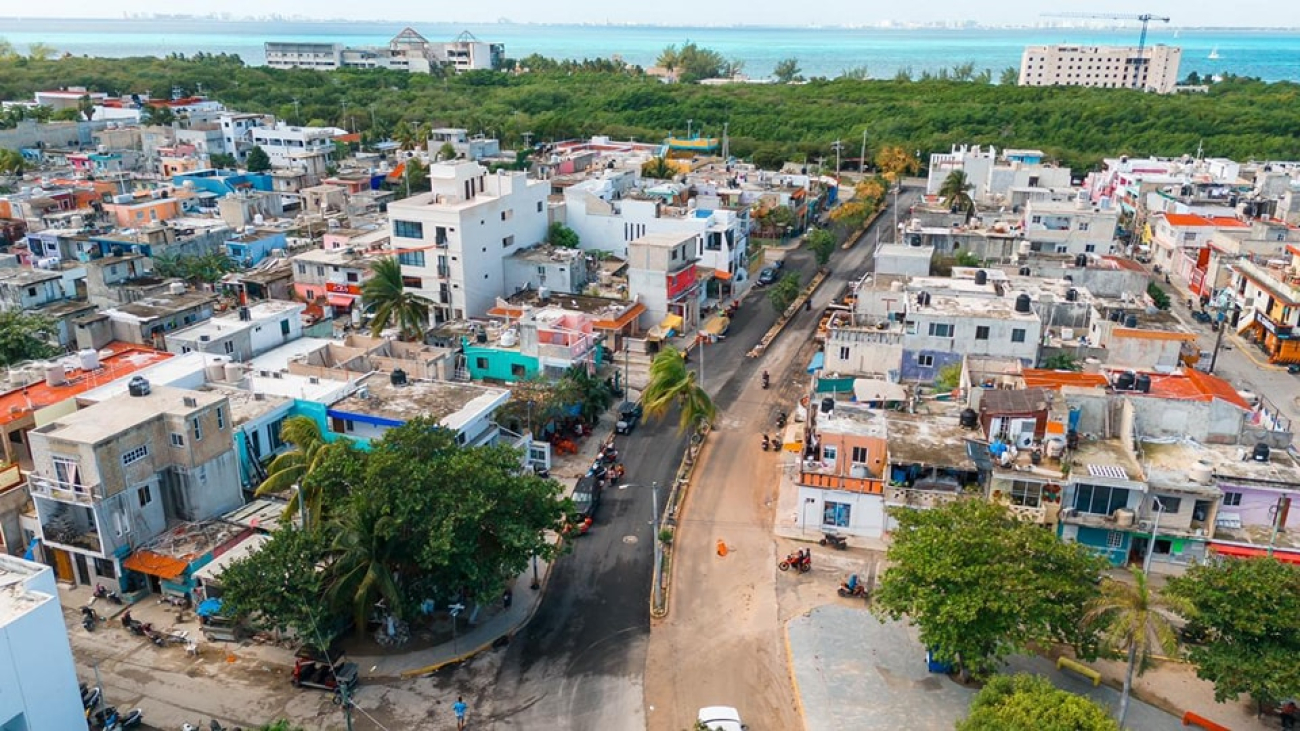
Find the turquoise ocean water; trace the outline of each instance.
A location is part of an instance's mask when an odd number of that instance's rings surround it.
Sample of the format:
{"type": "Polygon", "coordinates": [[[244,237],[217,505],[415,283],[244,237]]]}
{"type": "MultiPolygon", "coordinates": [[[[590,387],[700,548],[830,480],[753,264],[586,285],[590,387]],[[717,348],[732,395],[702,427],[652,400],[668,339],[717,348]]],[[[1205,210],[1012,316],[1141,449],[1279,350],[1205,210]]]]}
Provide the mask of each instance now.
{"type": "MultiPolygon", "coordinates": [[[[1064,29],[972,29],[934,30],[742,27],[738,28],[577,25],[469,24],[415,23],[414,28],[432,40],[450,39],[466,29],[486,41],[506,43],[507,56],[518,59],[533,53],[556,58],[585,58],[619,56],[631,63],[650,66],[664,46],[689,40],[745,62],[745,73],[753,77],[767,76],[780,58],[797,57],[806,76],[834,76],[848,68],[865,66],[872,77],[887,78],[908,66],[917,74],[971,61],[977,69],[992,69],[995,77],[1007,66],[1018,66],[1025,45],[1056,43],[1136,45],[1138,28],[1106,30],[1064,29]]],[[[74,55],[113,57],[198,52],[237,54],[250,64],[264,63],[264,41],[325,41],[356,45],[383,45],[403,27],[401,23],[323,22],[235,22],[208,20],[67,20],[0,18],[0,34],[20,51],[38,41],[74,55]]],[[[1177,30],[1153,25],[1148,42],[1182,46],[1184,52],[1180,74],[1227,72],[1275,81],[1300,81],[1300,30],[1177,30]],[[1207,58],[1217,50],[1218,60],[1207,58]]]]}

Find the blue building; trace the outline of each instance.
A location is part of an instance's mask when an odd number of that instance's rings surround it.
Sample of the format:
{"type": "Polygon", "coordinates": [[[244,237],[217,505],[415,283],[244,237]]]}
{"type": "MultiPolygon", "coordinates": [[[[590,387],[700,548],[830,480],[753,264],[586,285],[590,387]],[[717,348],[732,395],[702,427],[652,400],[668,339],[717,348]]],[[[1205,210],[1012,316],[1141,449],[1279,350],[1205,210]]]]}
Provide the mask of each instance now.
{"type": "Polygon", "coordinates": [[[257,266],[276,250],[287,251],[288,247],[286,234],[278,231],[250,230],[246,229],[244,234],[226,240],[225,247],[227,257],[239,265],[246,267],[257,266]]]}

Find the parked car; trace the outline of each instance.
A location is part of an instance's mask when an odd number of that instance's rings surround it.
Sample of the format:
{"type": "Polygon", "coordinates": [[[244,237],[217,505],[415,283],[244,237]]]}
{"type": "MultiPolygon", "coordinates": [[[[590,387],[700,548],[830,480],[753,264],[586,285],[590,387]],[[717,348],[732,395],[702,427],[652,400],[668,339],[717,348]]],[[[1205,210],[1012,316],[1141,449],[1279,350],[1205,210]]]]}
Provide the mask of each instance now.
{"type": "Polygon", "coordinates": [[[772,284],[777,280],[779,271],[777,268],[770,266],[763,269],[760,273],[757,279],[757,286],[766,286],[772,284]]]}
{"type": "Polygon", "coordinates": [[[574,507],[574,512],[566,529],[566,533],[584,535],[594,522],[594,517],[600,501],[603,475],[589,474],[580,478],[571,497],[574,507]]]}
{"type": "Polygon", "coordinates": [[[724,706],[713,706],[701,708],[698,713],[698,722],[711,731],[745,731],[748,727],[741,722],[741,718],[736,708],[724,706]]]}
{"type": "Polygon", "coordinates": [[[624,401],[618,408],[619,419],[616,425],[616,434],[630,434],[639,422],[643,415],[643,411],[642,407],[639,403],[624,401]]]}
{"type": "Polygon", "coordinates": [[[357,663],[346,660],[341,651],[329,654],[322,652],[311,646],[303,646],[297,651],[291,677],[293,685],[300,688],[311,688],[330,691],[339,696],[345,687],[350,691],[355,688],[359,681],[359,673],[357,663]]]}

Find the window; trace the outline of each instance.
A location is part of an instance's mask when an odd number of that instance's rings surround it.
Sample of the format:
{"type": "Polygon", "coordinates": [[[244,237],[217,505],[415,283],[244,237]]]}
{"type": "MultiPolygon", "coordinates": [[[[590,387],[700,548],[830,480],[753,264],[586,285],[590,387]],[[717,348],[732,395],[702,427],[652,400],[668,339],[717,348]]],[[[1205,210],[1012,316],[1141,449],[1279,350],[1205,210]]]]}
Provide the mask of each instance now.
{"type": "Polygon", "coordinates": [[[423,228],[422,223],[409,221],[393,220],[393,232],[395,236],[406,238],[423,239],[423,228]]]}
{"type": "Polygon", "coordinates": [[[489,363],[487,357],[477,357],[475,362],[476,364],[476,368],[482,370],[487,370],[489,367],[489,363]]]}
{"type": "Polygon", "coordinates": [[[224,347],[225,353],[230,354],[234,353],[234,345],[232,341],[224,341],[224,347]]]}
{"type": "Polygon", "coordinates": [[[1089,222],[1083,221],[1084,222],[1079,222],[1078,229],[1080,231],[1088,231],[1090,226],[1089,222]]]}
{"type": "Polygon", "coordinates": [[[184,448],[185,442],[183,434],[177,433],[170,433],[170,442],[173,447],[184,448]]]}
{"type": "Polygon", "coordinates": [[[1241,506],[1242,493],[1236,492],[1223,492],[1222,505],[1228,507],[1241,506]]]}
{"type": "Polygon", "coordinates": [[[822,460],[827,463],[832,464],[836,463],[838,452],[838,447],[831,445],[833,446],[824,446],[822,449],[822,460]]]}
{"type": "Polygon", "coordinates": [[[121,459],[124,467],[139,461],[148,456],[148,447],[146,443],[123,454],[121,459]]]}
{"type": "Polygon", "coordinates": [[[1039,482],[1017,481],[1012,482],[1010,490],[1010,500],[1013,505],[1032,507],[1039,507],[1043,485],[1039,482]]]}
{"type": "Polygon", "coordinates": [[[848,527],[850,524],[851,512],[851,505],[847,503],[842,503],[827,501],[823,507],[823,517],[822,522],[824,526],[839,527],[848,527]]]}
{"type": "Polygon", "coordinates": [[[324,266],[319,266],[319,264],[316,268],[316,275],[319,277],[323,277],[325,274],[325,270],[324,266]]]}
{"type": "Polygon", "coordinates": [[[223,409],[219,407],[215,410],[218,430],[225,430],[225,419],[223,409]]]}
{"type": "Polygon", "coordinates": [[[975,340],[988,340],[990,335],[990,330],[989,326],[976,326],[975,340]]]}
{"type": "Polygon", "coordinates": [[[1031,219],[1031,223],[1042,223],[1042,216],[1040,215],[1034,215],[1031,219]]]}
{"type": "Polygon", "coordinates": [[[1094,253],[1096,250],[1096,244],[1085,244],[1085,253],[1094,253]]]}
{"type": "Polygon", "coordinates": [[[934,363],[934,359],[932,355],[923,355],[917,355],[917,362],[918,366],[925,368],[933,367],[934,363]]]}
{"type": "Polygon", "coordinates": [[[500,216],[502,221],[507,221],[511,219],[513,215],[513,211],[510,209],[501,212],[500,216]]]}
{"type": "Polygon", "coordinates": [[[929,323],[929,335],[935,337],[953,337],[954,326],[949,323],[929,323]]]}
{"type": "Polygon", "coordinates": [[[408,266],[425,267],[425,256],[423,251],[399,251],[398,257],[399,265],[408,266]]]}
{"type": "Polygon", "coordinates": [[[514,243],[514,235],[503,237],[502,242],[502,247],[511,247],[514,243]]]}
{"type": "Polygon", "coordinates": [[[1120,549],[1123,545],[1124,533],[1119,531],[1109,531],[1107,535],[1107,548],[1114,549],[1120,549]]]}
{"type": "Polygon", "coordinates": [[[911,321],[905,321],[905,330],[906,334],[913,335],[917,334],[918,330],[918,323],[911,321]]]}
{"type": "Polygon", "coordinates": [[[850,358],[850,348],[847,346],[841,346],[839,349],[839,358],[842,360],[846,360],[850,358]]]}
{"type": "Polygon", "coordinates": [[[852,448],[851,459],[852,463],[859,464],[866,464],[868,460],[868,448],[860,446],[856,446],[852,448]]]}
{"type": "Polygon", "coordinates": [[[1026,330],[1021,328],[1012,329],[1011,338],[1011,342],[1016,343],[1024,343],[1026,339],[1026,330]]]}
{"type": "MultiPolygon", "coordinates": [[[[273,451],[280,449],[285,444],[281,436],[281,432],[285,419],[282,418],[270,423],[267,428],[268,439],[270,446],[273,451]]],[[[254,432],[254,437],[257,438],[257,432],[254,432]]]]}
{"type": "Polygon", "coordinates": [[[1129,496],[1129,490],[1121,488],[1080,484],[1076,486],[1073,507],[1082,512],[1100,515],[1112,515],[1116,509],[1127,507],[1129,496]]]}
{"type": "Polygon", "coordinates": [[[1163,506],[1163,512],[1167,515],[1178,513],[1181,507],[1181,498],[1162,496],[1153,496],[1152,510],[1157,510],[1156,501],[1163,506]]]}
{"type": "Polygon", "coordinates": [[[1197,237],[1197,233],[1194,231],[1189,231],[1183,233],[1183,241],[1188,242],[1195,241],[1197,237]]]}
{"type": "Polygon", "coordinates": [[[137,492],[140,507],[146,507],[152,500],[150,485],[145,485],[137,492]]]}
{"type": "Polygon", "coordinates": [[[113,513],[114,518],[115,532],[118,537],[131,534],[131,527],[129,521],[125,512],[119,509],[113,513]]]}
{"type": "Polygon", "coordinates": [[[540,201],[537,204],[537,212],[541,213],[543,210],[544,203],[540,201]]]}
{"type": "Polygon", "coordinates": [[[95,573],[99,576],[111,579],[117,578],[116,569],[112,560],[102,559],[95,558],[93,562],[95,573]]]}
{"type": "Polygon", "coordinates": [[[283,320],[280,324],[280,328],[282,335],[289,336],[291,329],[290,322],[287,320],[283,320]]]}
{"type": "Polygon", "coordinates": [[[201,441],[202,435],[201,423],[199,417],[192,418],[193,437],[195,441],[201,441]]]}
{"type": "Polygon", "coordinates": [[[511,364],[511,376],[517,378],[524,378],[527,374],[526,367],[522,364],[511,364]]]}
{"type": "Polygon", "coordinates": [[[354,271],[350,271],[346,273],[346,281],[354,283],[359,281],[359,274],[354,271]]]}

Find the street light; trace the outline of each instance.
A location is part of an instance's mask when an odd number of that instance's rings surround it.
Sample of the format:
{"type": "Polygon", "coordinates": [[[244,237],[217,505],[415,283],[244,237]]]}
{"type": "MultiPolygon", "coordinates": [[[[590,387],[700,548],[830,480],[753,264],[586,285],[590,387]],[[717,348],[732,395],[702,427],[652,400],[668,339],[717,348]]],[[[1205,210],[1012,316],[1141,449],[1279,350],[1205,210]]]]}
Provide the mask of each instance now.
{"type": "Polygon", "coordinates": [[[866,167],[866,149],[868,130],[864,128],[863,135],[860,158],[860,165],[859,170],[865,179],[866,167]]]}
{"type": "MultiPolygon", "coordinates": [[[[1157,510],[1156,516],[1151,529],[1151,534],[1143,564],[1143,573],[1149,576],[1153,554],[1161,517],[1164,511],[1164,506],[1157,496],[1152,495],[1152,501],[1155,505],[1157,510]]],[[[1121,718],[1119,723],[1123,724],[1123,719],[1121,718]]]]}

